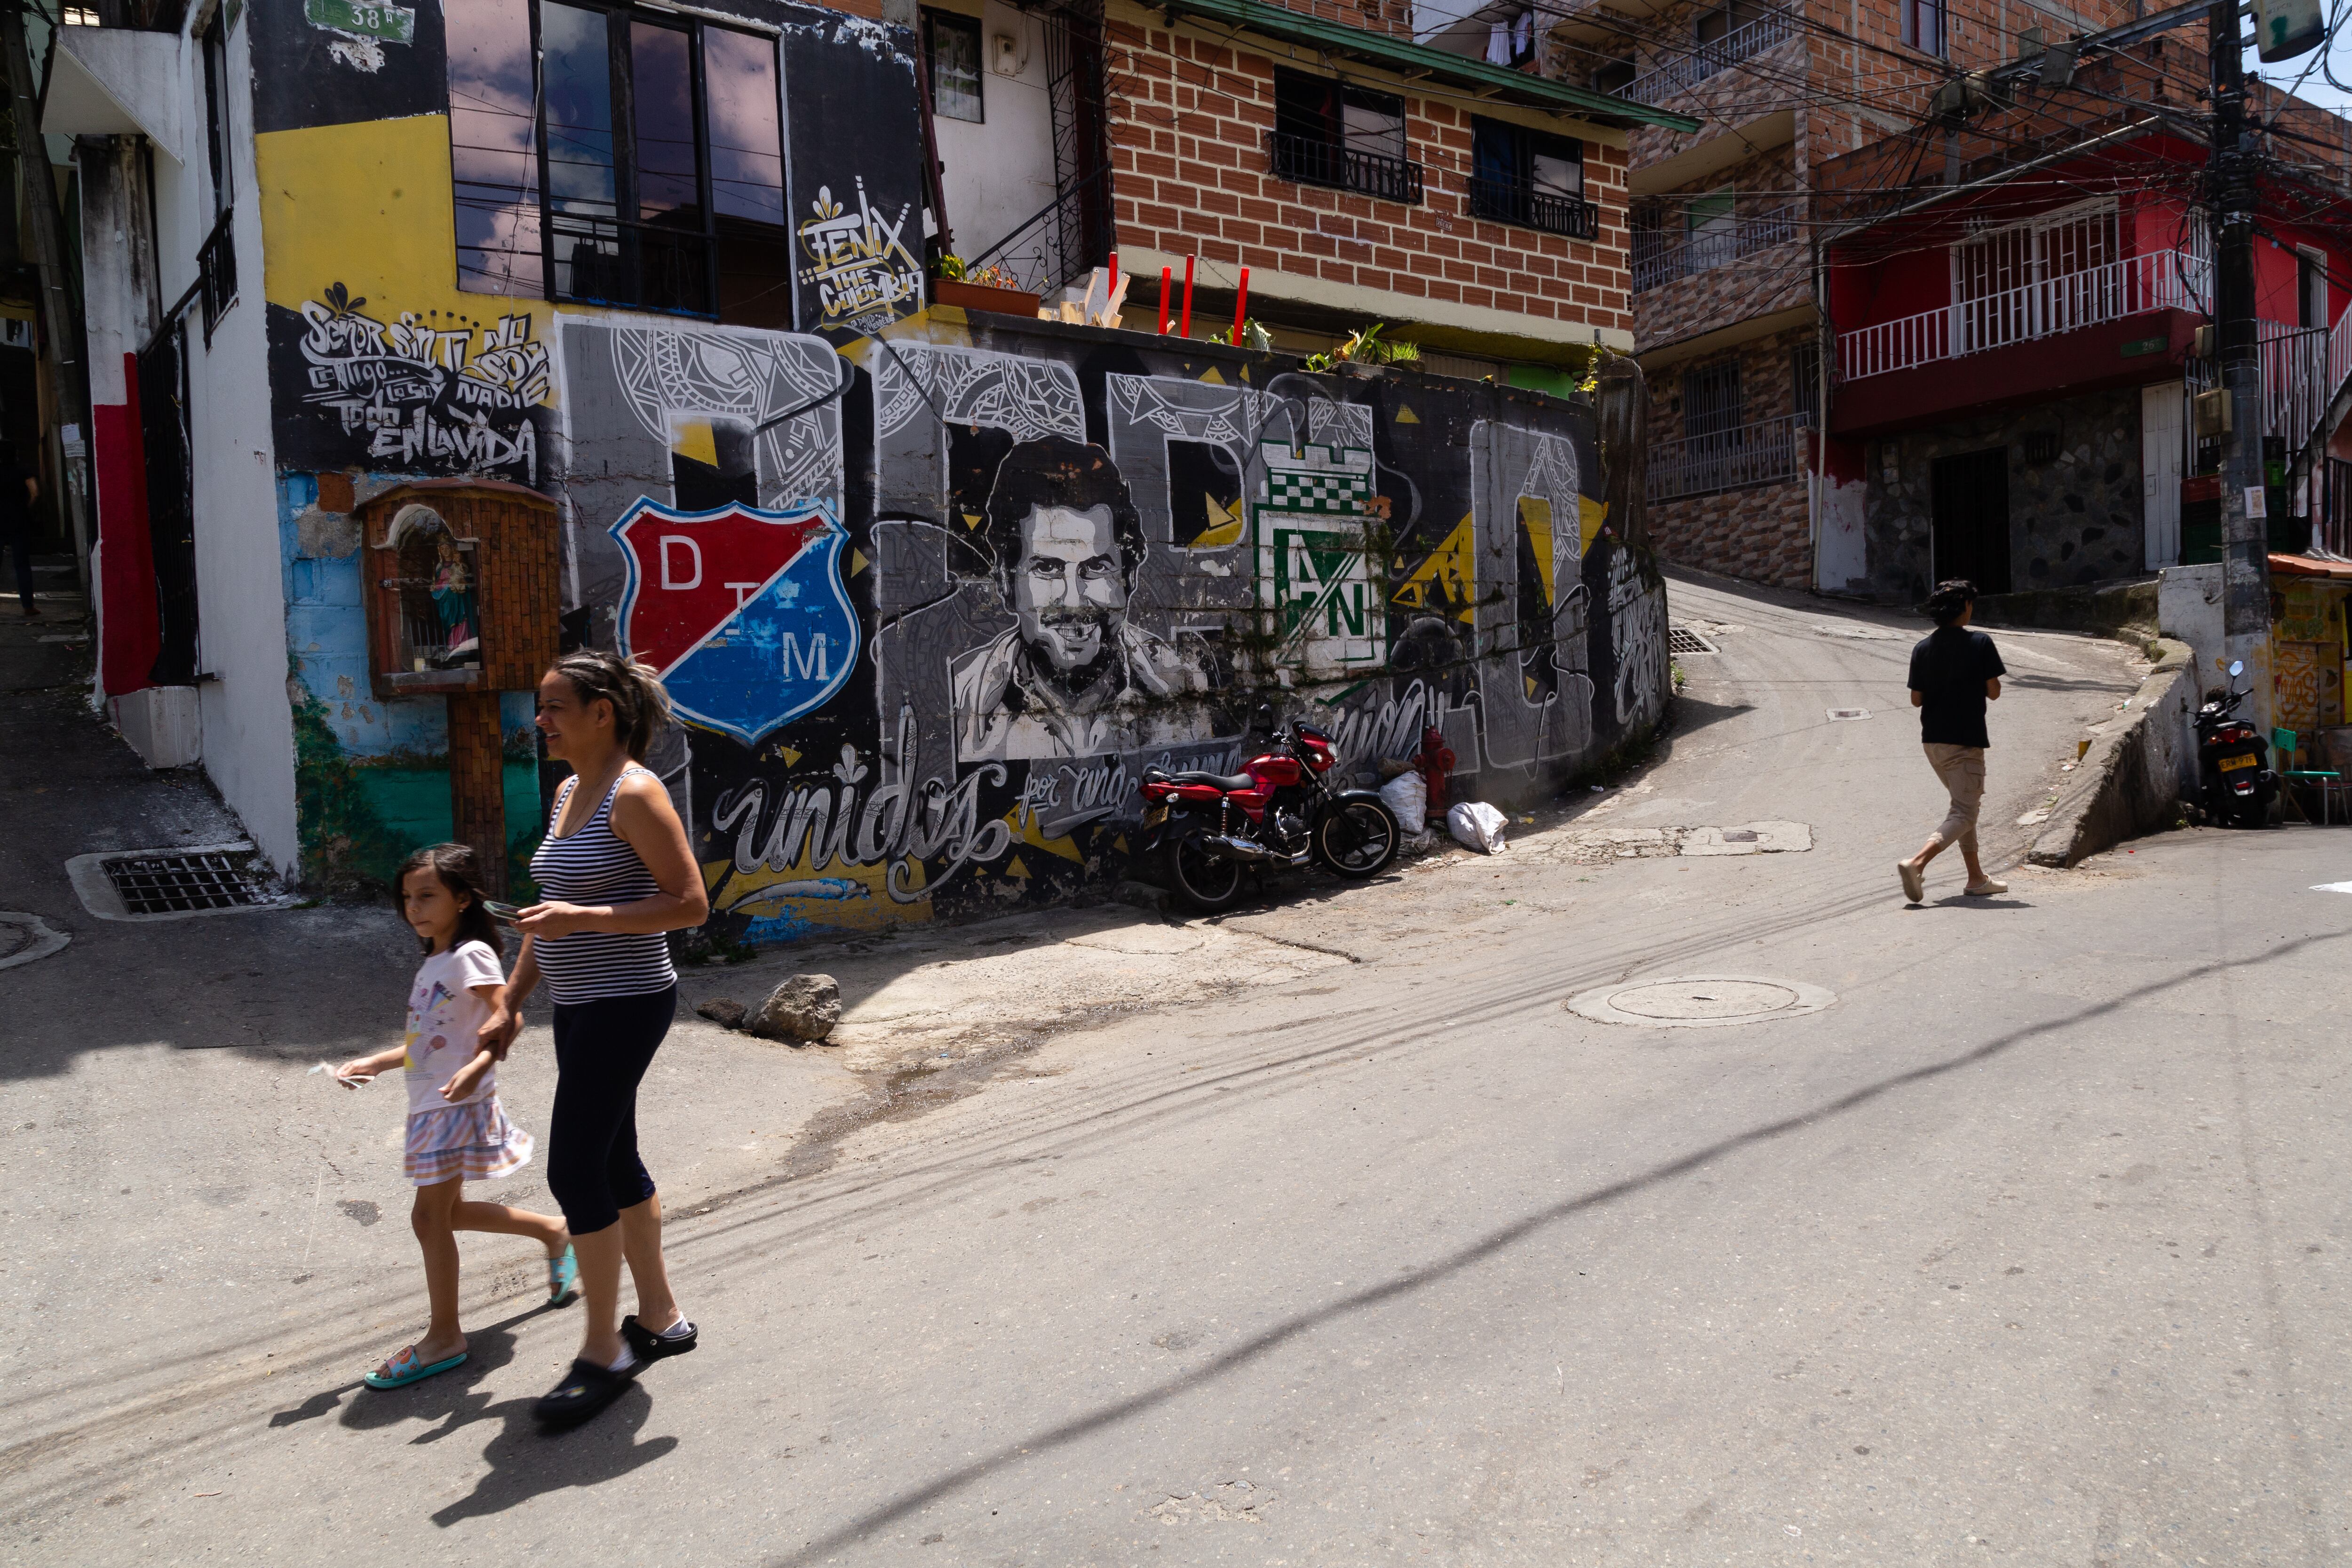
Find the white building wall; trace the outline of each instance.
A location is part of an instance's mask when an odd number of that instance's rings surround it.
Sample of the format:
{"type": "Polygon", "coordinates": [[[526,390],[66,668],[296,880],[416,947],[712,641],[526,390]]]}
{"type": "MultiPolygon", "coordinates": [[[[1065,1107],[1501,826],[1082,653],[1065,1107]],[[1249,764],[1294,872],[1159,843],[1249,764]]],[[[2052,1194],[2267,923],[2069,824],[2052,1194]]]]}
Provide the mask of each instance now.
{"type": "Polygon", "coordinates": [[[1036,16],[991,2],[953,7],[962,14],[981,16],[984,123],[935,117],[935,132],[943,166],[942,189],[958,256],[974,258],[1053,200],[1055,184],[1045,25],[1036,16]],[[1014,72],[999,73],[998,37],[1013,38],[1014,72]]]}
{"type": "MultiPolygon", "coordinates": [[[[204,767],[259,848],[281,869],[293,870],[299,859],[292,720],[287,689],[288,655],[268,387],[261,227],[255,174],[247,26],[239,25],[227,39],[234,231],[240,293],[205,344],[200,303],[187,308],[189,435],[196,567],[204,767]]],[[[200,47],[189,38],[180,51],[185,160],[154,159],[160,292],[167,306],[184,294],[197,277],[197,256],[215,220],[205,127],[200,47]]]]}

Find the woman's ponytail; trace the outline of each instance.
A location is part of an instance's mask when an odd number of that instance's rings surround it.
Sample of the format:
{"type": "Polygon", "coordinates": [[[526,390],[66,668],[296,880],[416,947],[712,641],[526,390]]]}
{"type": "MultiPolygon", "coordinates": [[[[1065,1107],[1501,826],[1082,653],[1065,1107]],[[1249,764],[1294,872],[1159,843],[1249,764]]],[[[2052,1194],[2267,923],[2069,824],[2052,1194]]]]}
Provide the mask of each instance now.
{"type": "Polygon", "coordinates": [[[615,740],[634,761],[643,762],[654,740],[671,721],[670,700],[655,669],[646,664],[599,650],[582,650],[559,657],[550,670],[563,675],[574,688],[583,704],[602,700],[611,702],[615,721],[615,740]]]}

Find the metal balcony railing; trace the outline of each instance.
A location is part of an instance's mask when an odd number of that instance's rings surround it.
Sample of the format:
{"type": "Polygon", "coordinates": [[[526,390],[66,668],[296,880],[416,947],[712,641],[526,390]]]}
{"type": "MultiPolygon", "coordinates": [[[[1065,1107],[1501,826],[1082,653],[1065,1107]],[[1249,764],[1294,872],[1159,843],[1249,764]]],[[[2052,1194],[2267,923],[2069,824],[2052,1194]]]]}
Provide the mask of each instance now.
{"type": "Polygon", "coordinates": [[[2210,296],[2210,265],[2186,252],[2162,251],[2046,278],[2013,289],[1842,333],[1838,345],[1843,379],[1848,382],[2070,331],[2147,310],[2170,308],[2206,312],[2210,296]]]}
{"type": "Polygon", "coordinates": [[[1057,191],[1052,200],[994,243],[965,259],[967,278],[993,266],[1012,277],[1022,289],[1046,297],[1097,264],[1082,250],[1083,208],[1109,173],[1107,165],[1057,191]]]}
{"type": "Polygon", "coordinates": [[[1582,199],[1538,190],[1529,183],[1472,177],[1468,182],[1470,209],[1473,217],[1522,226],[1588,241],[1598,237],[1598,215],[1596,207],[1582,199]]]}
{"type": "Polygon", "coordinates": [[[198,281],[205,342],[209,345],[217,323],[237,298],[238,285],[232,227],[233,211],[223,212],[200,250],[197,258],[198,281]]]}
{"type": "MultiPolygon", "coordinates": [[[[2259,356],[2256,381],[2261,422],[2258,436],[2284,437],[2292,452],[2308,443],[2347,368],[2338,353],[2352,346],[2339,321],[2336,332],[2259,319],[2254,324],[2259,356]]],[[[2210,390],[2221,384],[2218,361],[2190,357],[2185,365],[2185,378],[2191,392],[2210,390]]]]}
{"type": "Polygon", "coordinates": [[[1733,262],[1761,250],[1793,240],[1801,231],[1803,208],[1795,203],[1690,233],[1654,227],[1636,228],[1631,236],[1633,289],[1639,292],[1733,262]]]}
{"type": "Polygon", "coordinates": [[[1770,48],[1796,34],[1797,25],[1792,7],[1770,12],[1714,41],[1696,46],[1690,54],[1674,63],[1639,76],[1622,90],[1622,97],[1654,107],[1740,62],[1770,48]]]}
{"type": "Polygon", "coordinates": [[[1652,446],[1646,471],[1646,499],[1657,502],[1793,479],[1805,472],[1807,416],[1792,414],[1652,446]]]}
{"type": "Polygon", "coordinates": [[[1407,205],[1421,205],[1423,195],[1423,166],[1407,160],[1372,153],[1313,137],[1270,131],[1267,137],[1271,170],[1277,178],[1352,191],[1407,205]]]}

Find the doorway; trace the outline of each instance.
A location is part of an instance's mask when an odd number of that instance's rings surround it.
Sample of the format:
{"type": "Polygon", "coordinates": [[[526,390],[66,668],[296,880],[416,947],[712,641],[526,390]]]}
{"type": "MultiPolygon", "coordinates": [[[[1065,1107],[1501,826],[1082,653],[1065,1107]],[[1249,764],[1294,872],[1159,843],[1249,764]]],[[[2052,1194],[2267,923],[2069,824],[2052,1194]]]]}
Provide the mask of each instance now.
{"type": "Polygon", "coordinates": [[[2182,382],[2169,382],[2142,389],[2144,567],[2150,572],[2179,563],[2181,551],[2180,509],[2185,448],[2185,389],[2182,382]]]}
{"type": "Polygon", "coordinates": [[[1980,594],[2004,594],[2011,588],[2008,492],[2008,449],[2005,446],[1933,460],[1931,474],[1934,578],[1938,582],[1958,577],[1972,581],[1980,594]]]}

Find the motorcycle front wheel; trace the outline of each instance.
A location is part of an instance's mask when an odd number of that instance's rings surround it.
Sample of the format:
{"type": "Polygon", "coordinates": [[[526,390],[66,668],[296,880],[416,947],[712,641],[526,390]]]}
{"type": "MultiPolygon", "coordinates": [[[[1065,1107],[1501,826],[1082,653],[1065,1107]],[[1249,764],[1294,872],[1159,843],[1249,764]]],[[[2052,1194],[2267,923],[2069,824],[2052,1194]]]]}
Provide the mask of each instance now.
{"type": "Polygon", "coordinates": [[[1209,855],[1202,846],[1206,834],[1196,831],[1171,833],[1164,850],[1167,885],[1181,903],[1202,913],[1218,913],[1237,904],[1243,897],[1243,870],[1239,862],[1209,855]]]}
{"type": "Polygon", "coordinates": [[[1368,879],[1384,870],[1394,860],[1402,847],[1402,827],[1391,809],[1377,800],[1358,799],[1341,802],[1318,817],[1313,831],[1312,848],[1317,860],[1334,874],[1351,879],[1368,879]]]}

